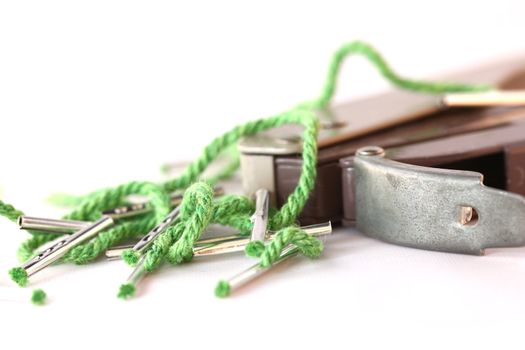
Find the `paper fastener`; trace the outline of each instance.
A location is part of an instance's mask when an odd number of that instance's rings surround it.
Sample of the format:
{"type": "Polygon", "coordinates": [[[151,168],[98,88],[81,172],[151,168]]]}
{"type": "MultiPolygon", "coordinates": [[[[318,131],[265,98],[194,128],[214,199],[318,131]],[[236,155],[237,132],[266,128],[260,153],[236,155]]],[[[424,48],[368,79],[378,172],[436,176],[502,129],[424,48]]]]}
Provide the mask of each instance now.
{"type": "MultiPolygon", "coordinates": [[[[257,277],[271,268],[272,267],[265,268],[261,268],[258,263],[257,265],[248,270],[236,277],[233,281],[235,284],[235,289],[257,277]]],[[[144,254],[138,262],[126,282],[127,284],[136,285],[145,276],[147,271],[144,266],[146,256],[144,254]]],[[[314,236],[320,236],[333,233],[332,232],[331,222],[328,222],[323,224],[313,225],[310,227],[304,227],[303,230],[314,236]]],[[[234,244],[233,246],[241,249],[232,250],[226,246],[225,249],[210,251],[206,254],[200,255],[212,255],[225,253],[235,251],[243,250],[246,245],[251,240],[249,239],[236,240],[239,241],[243,241],[243,245],[234,244]]],[[[275,265],[295,255],[299,252],[298,248],[294,246],[285,249],[278,260],[273,264],[275,265]]],[[[194,255],[198,257],[198,248],[194,248],[194,255]]],[[[111,257],[116,255],[111,253],[111,257]]]]}
{"type": "Polygon", "coordinates": [[[155,239],[157,237],[161,234],[166,231],[166,230],[174,221],[178,216],[180,212],[180,206],[178,206],[173,210],[163,219],[161,223],[156,226],[135,244],[132,249],[139,253],[143,253],[147,248],[149,248],[155,239]]]}
{"type": "Polygon", "coordinates": [[[255,211],[252,217],[253,226],[250,239],[252,241],[264,241],[267,232],[268,220],[269,216],[270,194],[268,190],[264,189],[258,189],[255,194],[255,211]]]}
{"type": "MultiPolygon", "coordinates": [[[[228,241],[221,243],[211,244],[207,246],[203,246],[198,248],[194,248],[194,257],[225,254],[242,251],[244,250],[246,246],[251,240],[249,237],[240,239],[228,241]]],[[[301,229],[311,236],[318,237],[328,235],[332,233],[332,226],[330,221],[323,223],[301,227],[301,229]]],[[[275,236],[276,232],[268,231],[265,237],[265,240],[271,240],[275,236]]]]}
{"type": "Polygon", "coordinates": [[[21,229],[29,229],[48,232],[51,233],[70,233],[78,231],[90,225],[90,222],[73,220],[65,220],[44,218],[25,216],[20,216],[18,219],[18,224],[21,229]]]}
{"type": "MultiPolygon", "coordinates": [[[[245,237],[239,234],[230,235],[210,238],[200,239],[195,242],[195,247],[200,247],[213,245],[215,244],[238,240],[239,239],[244,239],[245,237]]],[[[108,260],[120,260],[124,251],[129,249],[133,249],[134,245],[122,245],[118,246],[111,247],[105,251],[105,255],[108,260]]]]}
{"type": "Polygon", "coordinates": [[[230,294],[252,281],[261,276],[270,270],[277,265],[284,262],[293,257],[297,256],[299,253],[299,249],[295,246],[287,246],[282,252],[278,260],[275,261],[271,266],[267,267],[261,267],[260,264],[256,264],[231,278],[225,281],[228,285],[230,294]]]}
{"type": "MultiPolygon", "coordinates": [[[[21,216],[18,220],[18,224],[21,229],[28,230],[32,229],[52,233],[72,233],[91,225],[91,222],[72,220],[54,219],[26,216],[21,216]]],[[[120,207],[103,212],[103,216],[108,216],[117,219],[127,218],[140,215],[151,212],[151,209],[147,202],[143,202],[120,207]]],[[[183,194],[179,193],[175,193],[171,195],[171,205],[176,206],[181,203],[183,194]]],[[[217,186],[214,189],[214,195],[219,196],[224,195],[223,187],[217,186]]]]}
{"type": "MultiPolygon", "coordinates": [[[[138,215],[152,211],[150,206],[149,206],[148,202],[141,202],[143,203],[138,203],[120,207],[103,212],[103,215],[107,215],[112,217],[116,219],[124,218],[138,215]]],[[[184,193],[176,192],[171,195],[171,203],[172,207],[176,207],[182,202],[183,194],[184,193]]],[[[213,188],[215,197],[224,195],[224,190],[221,186],[217,186],[213,188]]]]}
{"type": "Polygon", "coordinates": [[[407,164],[383,158],[384,152],[381,147],[365,147],[358,151],[354,159],[355,183],[356,223],[358,230],[369,236],[391,243],[423,249],[459,253],[479,255],[483,254],[485,248],[498,247],[513,247],[525,245],[525,197],[505,191],[484,186],[482,174],[476,172],[433,168],[407,164]]]}
{"type": "MultiPolygon", "coordinates": [[[[240,235],[234,235],[230,236],[220,237],[198,240],[195,244],[193,251],[195,257],[199,257],[224,254],[243,251],[248,243],[252,240],[240,235]]],[[[301,227],[307,234],[317,237],[328,235],[332,233],[332,227],[330,222],[329,222],[301,227]]],[[[108,260],[115,260],[120,259],[123,251],[134,247],[130,245],[118,246],[108,249],[105,254],[108,260]]],[[[271,240],[277,232],[267,231],[265,238],[265,240],[271,240]]]]}
{"type": "Polygon", "coordinates": [[[103,216],[103,217],[87,227],[65,238],[54,245],[39,253],[34,257],[25,263],[22,267],[24,269],[28,276],[31,276],[58,260],[62,257],[71,249],[87,240],[92,238],[105,229],[109,227],[113,224],[113,219],[108,216],[103,216]]]}

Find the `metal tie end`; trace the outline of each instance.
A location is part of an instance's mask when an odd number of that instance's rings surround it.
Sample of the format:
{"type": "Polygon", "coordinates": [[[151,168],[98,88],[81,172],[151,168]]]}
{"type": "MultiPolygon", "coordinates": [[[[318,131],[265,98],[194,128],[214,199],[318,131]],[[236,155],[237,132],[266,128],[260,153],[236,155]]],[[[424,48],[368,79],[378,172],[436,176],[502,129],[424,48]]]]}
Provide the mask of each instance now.
{"type": "MultiPolygon", "coordinates": [[[[18,224],[21,229],[28,230],[35,230],[52,233],[73,233],[83,229],[92,224],[92,222],[58,219],[53,219],[25,216],[21,216],[18,220],[18,224]]],[[[125,218],[129,218],[151,212],[151,208],[147,202],[143,202],[119,207],[102,212],[103,216],[108,216],[116,220],[125,218]]],[[[182,199],[182,193],[173,193],[171,196],[171,202],[172,206],[178,206],[182,199]]],[[[224,195],[224,189],[218,186],[214,188],[214,195],[219,196],[224,195]]]]}
{"type": "Polygon", "coordinates": [[[274,262],[271,266],[267,267],[261,267],[259,263],[254,265],[231,278],[225,281],[221,281],[218,286],[216,290],[216,295],[220,297],[225,297],[236,291],[250,282],[261,276],[267,272],[275,266],[291,258],[297,256],[299,252],[299,248],[291,245],[284,249],[279,259],[274,262]]]}
{"type": "MultiPolygon", "coordinates": [[[[216,255],[243,251],[248,243],[252,240],[248,238],[240,238],[238,239],[232,240],[220,243],[211,244],[207,246],[199,247],[194,248],[194,257],[216,255]]],[[[326,222],[324,223],[306,226],[301,227],[306,233],[315,237],[319,237],[331,234],[332,232],[332,227],[331,222],[326,222]]],[[[271,231],[267,231],[266,239],[271,240],[275,236],[276,232],[271,231]]]]}
{"type": "MultiPolygon", "coordinates": [[[[133,250],[141,254],[150,247],[154,240],[170,226],[175,220],[178,216],[180,212],[180,208],[179,204],[181,203],[183,196],[181,193],[177,199],[172,199],[172,204],[177,202],[177,206],[166,217],[163,221],[154,228],[139,241],[133,246],[133,250]]],[[[224,190],[220,187],[214,187],[214,196],[220,196],[224,194],[224,190]]]]}
{"type": "Polygon", "coordinates": [[[269,215],[270,196],[270,192],[266,189],[258,189],[255,194],[255,211],[252,217],[253,226],[251,234],[250,241],[264,241],[266,237],[269,215]]]}
{"type": "Polygon", "coordinates": [[[42,251],[34,257],[25,263],[22,267],[29,277],[55,262],[65,255],[68,251],[82,243],[94,237],[102,231],[113,224],[113,218],[106,216],[104,216],[92,224],[71,235],[66,237],[50,247],[42,251]]]}
{"type": "Polygon", "coordinates": [[[463,93],[452,93],[444,94],[441,101],[444,106],[449,107],[478,107],[501,106],[525,106],[525,90],[493,90],[495,91],[463,93]]]}
{"type": "MultiPolygon", "coordinates": [[[[140,203],[132,204],[108,210],[103,212],[103,215],[111,216],[115,219],[119,219],[132,217],[144,214],[152,211],[152,209],[148,202],[142,202],[140,203]]],[[[173,192],[170,196],[170,203],[172,207],[177,207],[182,202],[183,194],[179,191],[173,192]]],[[[213,189],[215,197],[220,196],[224,194],[224,190],[221,186],[217,186],[213,189]]]]}
{"type": "Polygon", "coordinates": [[[93,223],[89,222],[72,220],[64,220],[43,218],[26,216],[20,216],[18,219],[18,224],[20,228],[26,230],[36,230],[51,233],[69,233],[78,231],[83,229],[87,227],[93,223]]]}
{"type": "Polygon", "coordinates": [[[150,247],[156,237],[158,237],[161,233],[165,232],[167,228],[171,225],[180,213],[180,206],[178,206],[167,215],[163,220],[163,221],[154,228],[139,241],[133,246],[133,250],[139,253],[143,253],[146,249],[150,247]]]}
{"type": "MultiPolygon", "coordinates": [[[[204,239],[200,239],[195,242],[195,246],[194,251],[195,251],[204,247],[207,247],[218,244],[237,240],[246,238],[238,234],[231,235],[211,238],[204,239]]],[[[120,260],[124,251],[129,249],[133,249],[135,245],[123,245],[119,246],[115,246],[110,248],[105,251],[105,255],[108,261],[116,260],[120,260]]]]}
{"type": "Polygon", "coordinates": [[[139,282],[144,278],[147,273],[147,271],[144,266],[145,260],[145,256],[142,256],[135,267],[132,272],[127,279],[125,283],[121,285],[118,295],[119,298],[126,299],[130,298],[134,296],[136,292],[136,287],[139,282]]]}

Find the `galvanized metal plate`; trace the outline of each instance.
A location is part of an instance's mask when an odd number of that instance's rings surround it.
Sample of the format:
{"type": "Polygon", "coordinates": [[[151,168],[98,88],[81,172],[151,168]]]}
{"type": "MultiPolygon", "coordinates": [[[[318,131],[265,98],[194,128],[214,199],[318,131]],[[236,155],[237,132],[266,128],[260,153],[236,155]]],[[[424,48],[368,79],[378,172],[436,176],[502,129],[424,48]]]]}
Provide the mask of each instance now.
{"type": "Polygon", "coordinates": [[[356,226],[359,230],[367,235],[391,243],[423,249],[479,255],[483,254],[486,247],[508,247],[525,245],[525,199],[521,196],[508,192],[483,186],[483,175],[474,172],[439,169],[411,165],[385,159],[380,155],[366,155],[368,152],[358,152],[354,160],[355,174],[356,226]]]}

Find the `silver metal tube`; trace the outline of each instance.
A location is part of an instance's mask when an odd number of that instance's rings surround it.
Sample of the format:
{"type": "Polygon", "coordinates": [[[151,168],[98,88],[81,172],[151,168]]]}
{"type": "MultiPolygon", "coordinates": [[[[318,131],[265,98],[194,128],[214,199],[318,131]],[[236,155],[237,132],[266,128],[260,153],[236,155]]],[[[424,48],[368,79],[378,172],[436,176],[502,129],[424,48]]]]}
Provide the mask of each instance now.
{"type": "MultiPolygon", "coordinates": [[[[80,230],[92,224],[91,222],[78,221],[72,220],[51,219],[26,216],[21,216],[18,220],[19,228],[28,230],[30,229],[53,233],[72,233],[80,230]]],[[[116,208],[103,212],[103,216],[108,216],[116,220],[118,219],[127,218],[151,212],[151,208],[147,202],[141,203],[133,204],[116,208]]],[[[171,195],[172,200],[171,201],[172,206],[178,206],[181,202],[183,194],[176,193],[171,195]]],[[[214,188],[214,196],[220,196],[224,194],[223,188],[218,186],[214,188]]]]}
{"type": "MultiPolygon", "coordinates": [[[[144,214],[152,211],[152,209],[148,202],[139,203],[123,206],[108,210],[103,212],[103,215],[107,215],[112,217],[115,219],[119,219],[131,217],[144,214]]],[[[182,202],[183,194],[184,193],[177,192],[170,194],[171,201],[170,203],[172,207],[176,207],[182,202]]],[[[224,191],[222,187],[217,186],[213,188],[215,197],[223,195],[224,191]]]]}
{"type": "Polygon", "coordinates": [[[143,278],[146,274],[147,272],[144,266],[145,257],[143,256],[139,261],[129,276],[126,281],[126,284],[137,285],[143,278]]]}
{"type": "Polygon", "coordinates": [[[123,252],[128,249],[132,249],[134,247],[131,245],[120,245],[122,246],[118,246],[112,247],[106,250],[105,253],[107,260],[120,260],[123,252]]]}
{"type": "Polygon", "coordinates": [[[269,190],[263,189],[258,189],[255,194],[255,211],[252,217],[253,225],[250,240],[253,241],[264,241],[266,237],[269,214],[270,194],[269,190]]]}
{"type": "Polygon", "coordinates": [[[278,260],[274,262],[272,266],[266,267],[261,267],[260,264],[256,264],[226,281],[229,285],[230,289],[230,293],[232,293],[240,288],[245,285],[269,271],[273,267],[289,259],[298,255],[299,249],[295,246],[289,246],[284,249],[281,255],[278,260]]]}
{"type": "Polygon", "coordinates": [[[466,93],[451,93],[443,95],[442,102],[445,106],[452,107],[473,107],[496,106],[521,106],[525,105],[525,90],[510,90],[502,91],[494,90],[494,91],[466,93]]]}
{"type": "MultiPolygon", "coordinates": [[[[228,236],[198,240],[195,244],[193,251],[195,257],[204,256],[224,254],[235,252],[243,251],[248,243],[250,242],[250,239],[240,235],[230,235],[228,236]]],[[[331,234],[332,230],[331,222],[324,223],[300,227],[307,233],[315,237],[319,237],[331,234]]],[[[113,260],[120,259],[123,251],[127,249],[132,249],[135,247],[131,245],[124,246],[117,246],[108,249],[105,254],[109,260],[113,260]]],[[[271,239],[275,236],[276,232],[272,231],[268,231],[266,239],[271,239]]]]}
{"type": "Polygon", "coordinates": [[[18,224],[21,229],[30,229],[48,232],[51,233],[69,233],[81,230],[86,227],[93,224],[89,222],[70,220],[62,220],[42,218],[26,216],[20,216],[18,219],[18,224]]]}
{"type": "Polygon", "coordinates": [[[62,257],[70,250],[74,247],[97,235],[100,232],[113,224],[113,218],[106,216],[104,216],[93,224],[65,238],[49,248],[41,252],[33,258],[26,262],[22,267],[26,272],[29,277],[60,259],[62,257]]]}
{"type": "Polygon", "coordinates": [[[180,206],[178,206],[168,214],[163,220],[163,221],[154,228],[139,241],[134,245],[133,250],[137,251],[137,252],[141,253],[147,249],[153,243],[154,239],[164,232],[170,226],[180,213],[180,206]]]}
{"type": "MultiPolygon", "coordinates": [[[[205,239],[201,239],[195,242],[196,249],[205,246],[209,246],[214,244],[221,243],[238,240],[244,238],[244,236],[238,235],[232,235],[205,239]]],[[[121,259],[122,253],[126,250],[133,249],[134,245],[123,245],[111,247],[105,251],[105,255],[108,260],[117,260],[121,259]]]]}
{"type": "MultiPolygon", "coordinates": [[[[240,239],[214,244],[207,246],[194,248],[194,256],[204,256],[224,254],[236,252],[243,251],[250,241],[249,237],[240,239]]],[[[332,234],[332,229],[331,222],[327,222],[325,223],[301,227],[306,233],[316,237],[332,234]]],[[[272,240],[276,233],[274,232],[268,232],[266,239],[268,240],[272,240]]]]}

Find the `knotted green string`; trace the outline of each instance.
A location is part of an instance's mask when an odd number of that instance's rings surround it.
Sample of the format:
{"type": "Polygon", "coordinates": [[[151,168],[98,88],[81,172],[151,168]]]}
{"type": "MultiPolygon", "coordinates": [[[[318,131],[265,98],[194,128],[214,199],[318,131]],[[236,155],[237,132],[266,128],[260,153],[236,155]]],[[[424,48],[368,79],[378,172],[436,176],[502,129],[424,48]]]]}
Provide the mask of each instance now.
{"type": "MultiPolygon", "coordinates": [[[[204,171],[217,156],[236,143],[241,138],[287,124],[298,124],[304,128],[302,136],[303,147],[301,176],[295,189],[281,208],[273,212],[270,219],[270,228],[278,231],[274,239],[265,246],[260,242],[252,242],[246,250],[249,255],[260,256],[260,264],[264,267],[269,266],[278,259],[283,249],[290,244],[296,245],[302,254],[312,258],[318,257],[322,251],[322,244],[293,224],[304,206],[315,184],[316,168],[318,121],[314,111],[328,107],[336,88],[336,79],[344,59],[353,54],[363,55],[371,61],[385,78],[400,88],[427,93],[434,93],[490,90],[491,86],[419,81],[402,78],[393,71],[379,53],[366,43],[356,41],[343,46],[334,55],[329,68],[326,82],[320,96],[288,111],[271,117],[248,122],[235,128],[212,141],[198,158],[187,167],[181,175],[161,184],[142,182],[131,182],[114,188],[102,189],[81,197],[64,195],[53,198],[56,203],[77,206],[65,219],[92,221],[100,218],[102,211],[127,203],[127,196],[138,194],[148,196],[153,211],[140,217],[122,220],[86,243],[73,248],[62,260],[78,264],[83,264],[94,260],[108,248],[126,239],[144,235],[169,213],[169,193],[178,190],[186,190],[181,205],[181,214],[167,230],[156,238],[151,247],[145,254],[145,270],[152,271],[164,261],[176,264],[192,259],[192,246],[209,224],[216,223],[232,227],[247,235],[252,226],[250,219],[254,206],[251,200],[242,196],[225,196],[213,201],[213,192],[208,182],[199,181],[204,171]]],[[[42,245],[58,236],[31,230],[32,237],[21,245],[18,255],[22,262],[33,256],[42,245]]],[[[15,222],[22,213],[13,207],[0,201],[0,214],[15,222]]],[[[238,167],[238,157],[234,159],[226,168],[210,180],[214,182],[231,175],[238,167]]],[[[12,278],[20,285],[27,284],[27,275],[22,268],[14,268],[10,272],[12,278]]],[[[137,263],[137,254],[129,251],[124,254],[125,260],[131,264],[137,263]]],[[[134,293],[134,286],[127,289],[123,296],[134,293]]]]}

